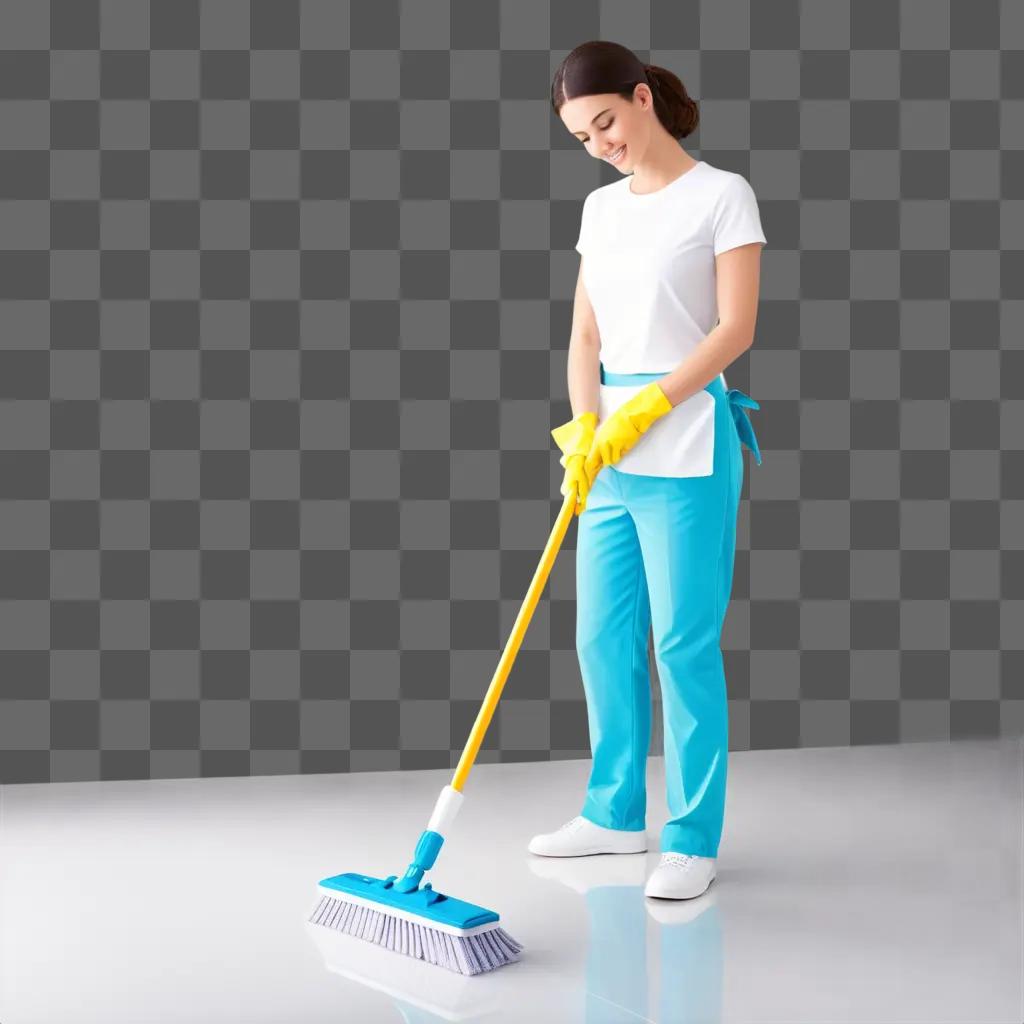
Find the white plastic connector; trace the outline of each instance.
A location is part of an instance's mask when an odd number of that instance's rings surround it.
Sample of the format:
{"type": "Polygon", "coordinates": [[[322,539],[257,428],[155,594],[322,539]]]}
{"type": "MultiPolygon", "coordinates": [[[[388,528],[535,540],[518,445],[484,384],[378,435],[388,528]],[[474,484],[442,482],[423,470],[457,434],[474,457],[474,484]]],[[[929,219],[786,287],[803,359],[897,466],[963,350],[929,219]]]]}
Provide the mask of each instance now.
{"type": "Polygon", "coordinates": [[[444,836],[457,815],[462,803],[464,794],[456,790],[450,785],[446,785],[442,791],[436,803],[428,824],[427,829],[444,836]]]}

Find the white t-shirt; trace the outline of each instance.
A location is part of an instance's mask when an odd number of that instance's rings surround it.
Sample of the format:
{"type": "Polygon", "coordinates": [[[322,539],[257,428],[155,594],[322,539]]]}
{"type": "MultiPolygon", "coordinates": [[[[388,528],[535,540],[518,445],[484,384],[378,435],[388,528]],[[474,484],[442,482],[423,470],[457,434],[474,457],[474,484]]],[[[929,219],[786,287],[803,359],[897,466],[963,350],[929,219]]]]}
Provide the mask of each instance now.
{"type": "Polygon", "coordinates": [[[713,328],[718,319],[714,256],[731,248],[753,242],[766,243],[754,191],[742,175],[701,162],[656,192],[636,195],[630,190],[631,174],[593,191],[585,198],[577,249],[583,256],[583,278],[600,333],[600,359],[606,370],[616,373],[653,373],[673,371],[713,328]]]}
{"type": "MultiPolygon", "coordinates": [[[[728,249],[753,242],[766,243],[753,190],[743,176],[700,162],[668,185],[650,194],[636,195],[630,190],[631,175],[590,192],[585,201],[577,250],[583,254],[583,278],[595,315],[600,336],[600,361],[612,373],[663,373],[673,371],[714,327],[718,320],[715,256],[728,249]]],[[[715,398],[703,388],[682,401],[652,425],[615,466],[620,472],[665,477],[707,476],[713,472],[715,441],[715,398]]],[[[644,387],[599,385],[599,423],[644,387]]]]}

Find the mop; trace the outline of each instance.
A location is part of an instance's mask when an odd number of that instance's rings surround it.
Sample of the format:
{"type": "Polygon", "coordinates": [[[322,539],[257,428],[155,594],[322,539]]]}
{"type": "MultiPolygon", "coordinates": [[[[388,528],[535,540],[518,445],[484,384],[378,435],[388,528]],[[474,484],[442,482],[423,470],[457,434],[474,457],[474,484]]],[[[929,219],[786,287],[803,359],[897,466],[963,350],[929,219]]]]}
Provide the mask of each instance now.
{"type": "Polygon", "coordinates": [[[498,912],[433,890],[431,882],[421,883],[425,872],[434,865],[447,833],[462,803],[464,784],[479,750],[524,635],[575,510],[576,494],[572,488],[564,501],[452,779],[441,792],[403,877],[390,875],[383,879],[351,871],[319,881],[318,901],[307,920],[365,940],[392,951],[467,975],[480,974],[519,960],[523,947],[501,927],[498,912]]]}

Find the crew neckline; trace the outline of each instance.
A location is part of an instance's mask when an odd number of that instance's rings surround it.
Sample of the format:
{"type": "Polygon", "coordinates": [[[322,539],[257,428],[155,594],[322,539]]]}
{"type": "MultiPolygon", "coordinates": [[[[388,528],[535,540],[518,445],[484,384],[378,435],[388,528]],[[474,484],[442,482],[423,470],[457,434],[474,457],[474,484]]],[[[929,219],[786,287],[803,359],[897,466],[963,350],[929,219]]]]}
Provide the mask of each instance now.
{"type": "Polygon", "coordinates": [[[704,164],[704,160],[697,160],[695,164],[676,178],[660,188],[650,192],[644,193],[637,193],[632,190],[631,186],[632,174],[625,177],[626,184],[625,189],[629,196],[637,200],[641,200],[651,198],[663,194],[684,179],[688,177],[700,167],[704,164]]]}

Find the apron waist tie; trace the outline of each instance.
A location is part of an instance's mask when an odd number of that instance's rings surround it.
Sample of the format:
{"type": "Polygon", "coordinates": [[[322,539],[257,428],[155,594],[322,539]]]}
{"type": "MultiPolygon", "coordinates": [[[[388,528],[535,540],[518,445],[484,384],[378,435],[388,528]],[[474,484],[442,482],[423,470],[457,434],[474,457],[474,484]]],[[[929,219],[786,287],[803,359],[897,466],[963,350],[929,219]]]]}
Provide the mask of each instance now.
{"type": "Polygon", "coordinates": [[[762,458],[754,430],[745,408],[760,409],[759,403],[740,390],[732,387],[727,393],[730,408],[741,442],[751,450],[758,465],[762,464],[762,458]]]}
{"type": "MultiPolygon", "coordinates": [[[[760,409],[759,403],[737,388],[726,389],[723,375],[718,375],[703,389],[717,396],[726,398],[741,442],[751,451],[758,465],[762,465],[762,458],[757,439],[746,409],[760,409]]],[[[635,386],[657,381],[668,372],[654,373],[623,374],[606,371],[603,364],[599,362],[599,377],[600,383],[613,386],[635,386]]]]}

